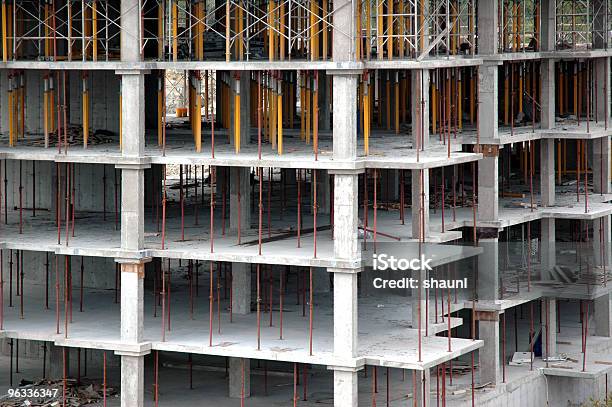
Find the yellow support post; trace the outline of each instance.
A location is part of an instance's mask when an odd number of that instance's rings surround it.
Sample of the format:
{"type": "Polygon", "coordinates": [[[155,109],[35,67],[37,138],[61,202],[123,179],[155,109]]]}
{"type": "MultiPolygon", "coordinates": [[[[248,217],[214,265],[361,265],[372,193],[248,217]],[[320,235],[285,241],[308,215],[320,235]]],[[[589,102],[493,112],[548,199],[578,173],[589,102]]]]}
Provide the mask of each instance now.
{"type": "Polygon", "coordinates": [[[310,145],[310,139],[311,133],[310,135],[311,125],[311,85],[309,76],[306,73],[305,82],[305,88],[306,94],[305,99],[306,99],[305,103],[306,111],[306,143],[310,145]]]}
{"type": "Polygon", "coordinates": [[[97,61],[97,53],[98,48],[97,39],[97,0],[93,0],[92,11],[92,38],[93,44],[93,61],[97,61]]]}
{"type": "Polygon", "coordinates": [[[173,61],[177,61],[178,57],[178,9],[177,0],[171,0],[172,26],[172,49],[173,61]]]}
{"type": "Polygon", "coordinates": [[[363,88],[364,96],[364,102],[363,100],[364,108],[363,118],[364,126],[363,124],[364,134],[364,152],[366,156],[369,154],[369,144],[370,122],[370,109],[369,78],[369,74],[366,72],[364,75],[364,84],[363,88]]]}
{"type": "Polygon", "coordinates": [[[279,32],[280,30],[279,39],[279,60],[285,60],[286,47],[285,30],[285,2],[281,0],[280,4],[279,17],[279,32]]]}
{"type": "Polygon", "coordinates": [[[49,101],[49,80],[46,74],[43,79],[43,90],[44,88],[43,97],[43,129],[45,144],[45,148],[48,148],[49,144],[49,105],[48,107],[49,101]]]}
{"type": "Polygon", "coordinates": [[[316,0],[310,0],[310,33],[311,55],[311,60],[315,60],[318,59],[318,32],[317,15],[318,17],[316,0]]]}
{"type": "Polygon", "coordinates": [[[9,138],[9,144],[11,147],[14,146],[14,105],[13,84],[13,80],[12,75],[8,75],[8,108],[9,138]]]}
{"type": "Polygon", "coordinates": [[[301,108],[300,117],[300,138],[303,142],[305,139],[305,106],[306,102],[305,93],[305,78],[303,72],[300,76],[300,110],[301,108]]]}
{"type": "Polygon", "coordinates": [[[163,74],[160,74],[158,78],[157,102],[157,110],[158,126],[157,130],[158,146],[162,146],[163,128],[163,74]]]}
{"type": "MultiPolygon", "coordinates": [[[[7,19],[6,0],[2,0],[2,46],[3,58],[3,62],[7,62],[8,57],[7,30],[7,19]]],[[[45,4],[45,8],[47,7],[45,4]]]]}
{"type": "Polygon", "coordinates": [[[393,17],[394,13],[393,4],[393,0],[387,0],[387,28],[388,32],[387,47],[387,56],[389,60],[393,60],[393,17]]]}
{"type": "MultiPolygon", "coordinates": [[[[328,23],[327,25],[328,17],[327,18],[328,10],[328,0],[322,0],[322,11],[323,19],[322,26],[323,24],[322,31],[322,40],[323,44],[322,48],[323,52],[323,60],[327,60],[328,56],[328,23]]],[[[358,29],[361,30],[361,21],[359,21],[358,29]]],[[[359,10],[359,15],[361,19],[361,10],[359,10]]],[[[359,42],[361,42],[360,36],[358,36],[359,42]]],[[[361,43],[359,48],[361,50],[361,43]]],[[[359,34],[361,33],[359,30],[359,34]]]]}
{"type": "Polygon", "coordinates": [[[158,44],[157,42],[158,48],[158,60],[163,60],[164,48],[164,44],[163,40],[164,34],[164,27],[163,29],[164,21],[164,11],[163,2],[160,2],[158,9],[157,18],[157,30],[158,44]]]}

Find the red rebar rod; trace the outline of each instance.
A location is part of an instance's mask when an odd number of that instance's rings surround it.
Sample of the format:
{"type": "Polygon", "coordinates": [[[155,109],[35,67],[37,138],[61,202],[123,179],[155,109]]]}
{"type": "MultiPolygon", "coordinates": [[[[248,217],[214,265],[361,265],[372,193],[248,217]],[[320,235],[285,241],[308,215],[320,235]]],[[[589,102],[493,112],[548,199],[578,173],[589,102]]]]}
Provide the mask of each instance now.
{"type": "Polygon", "coordinates": [[[3,328],[4,316],[4,297],[3,293],[4,288],[3,269],[3,251],[4,250],[0,249],[0,330],[4,329],[3,328]]]}
{"type": "Polygon", "coordinates": [[[527,260],[527,268],[528,288],[528,292],[530,291],[531,287],[531,223],[529,220],[527,223],[527,243],[528,247],[527,260]]]}
{"type": "Polygon", "coordinates": [[[445,170],[443,166],[441,169],[441,229],[443,234],[445,231],[445,170]]]}
{"type": "Polygon", "coordinates": [[[301,246],[301,176],[302,172],[301,169],[297,169],[297,225],[297,247],[300,248],[301,246]]]}
{"type": "Polygon", "coordinates": [[[448,327],[447,325],[448,337],[448,352],[452,352],[451,341],[451,298],[450,289],[447,289],[447,313],[448,311],[447,321],[448,327]]]}
{"type": "Polygon", "coordinates": [[[159,397],[159,368],[158,361],[159,351],[156,350],[154,354],[154,395],[155,407],[158,407],[159,397]]]}
{"type": "Polygon", "coordinates": [[[471,354],[471,397],[472,407],[475,407],[475,383],[474,362],[474,351],[472,351],[471,354]]]}
{"type": "MultiPolygon", "coordinates": [[[[213,253],[214,251],[214,213],[215,201],[213,183],[213,179],[216,178],[216,167],[210,165],[209,172],[210,199],[210,252],[213,253]]],[[[223,198],[223,205],[225,208],[225,195],[223,198]]],[[[225,222],[223,220],[223,231],[225,226],[225,222]]],[[[223,207],[223,212],[225,209],[223,207]]]]}
{"type": "Polygon", "coordinates": [[[502,369],[502,383],[506,383],[506,371],[505,367],[506,363],[506,314],[505,311],[502,315],[502,369]]]}
{"type": "Polygon", "coordinates": [[[66,171],[65,194],[65,219],[66,243],[67,247],[69,243],[69,236],[70,214],[70,184],[71,174],[70,163],[66,163],[66,171]]]}
{"type": "Polygon", "coordinates": [[[161,280],[162,286],[160,295],[161,297],[161,301],[162,313],[161,317],[162,335],[162,342],[165,342],[165,335],[166,331],[165,327],[166,315],[166,270],[164,266],[164,259],[161,259],[162,277],[162,282],[161,280]]]}
{"type": "Polygon", "coordinates": [[[181,241],[184,241],[184,203],[183,182],[183,164],[179,165],[179,198],[180,202],[181,220],[181,241]]]}
{"type": "Polygon", "coordinates": [[[583,364],[582,371],[585,372],[586,370],[586,357],[587,359],[586,353],[587,349],[588,327],[588,320],[589,306],[589,302],[587,301],[585,307],[586,305],[586,307],[583,319],[583,326],[584,324],[583,331],[583,364]]]}
{"type": "Polygon", "coordinates": [[[285,272],[281,271],[279,277],[280,281],[279,286],[279,339],[283,340],[283,316],[284,294],[284,273],[285,272]]]}
{"type": "Polygon", "coordinates": [[[549,299],[544,299],[545,311],[545,322],[546,334],[545,338],[546,344],[545,342],[546,356],[546,367],[550,366],[549,365],[550,351],[549,352],[550,344],[550,313],[550,304],[549,299]]]}
{"type": "Polygon", "coordinates": [[[64,338],[68,338],[68,300],[69,296],[68,287],[69,282],[68,275],[68,264],[69,260],[68,256],[65,256],[64,283],[64,330],[65,328],[64,334],[64,338]]]}
{"type": "MultiPolygon", "coordinates": [[[[318,161],[318,116],[318,103],[316,104],[317,108],[313,112],[313,145],[314,151],[315,161],[318,161]]],[[[318,71],[314,71],[313,97],[318,94],[318,71]]]]}
{"type": "MultiPolygon", "coordinates": [[[[65,347],[62,347],[63,370],[62,391],[62,403],[63,407],[67,406],[66,405],[66,401],[67,381],[67,377],[66,355],[66,351],[65,347]]],[[[12,351],[12,346],[11,349],[12,351]]]]}
{"type": "MultiPolygon", "coordinates": [[[[262,199],[263,179],[262,181],[263,176],[263,172],[261,167],[257,167],[257,171],[259,182],[258,210],[258,254],[261,255],[262,253],[262,240],[263,206],[262,199]]],[[[299,225],[298,228],[299,231],[299,225]]]]}
{"type": "Polygon", "coordinates": [[[225,168],[222,170],[223,172],[222,195],[222,236],[225,236],[226,218],[226,192],[229,174],[228,168],[225,168]]]}
{"type": "Polygon", "coordinates": [[[260,264],[257,264],[256,273],[256,281],[257,297],[256,301],[257,323],[257,350],[261,349],[260,345],[261,345],[261,297],[260,276],[260,264]]]}
{"type": "Polygon", "coordinates": [[[220,298],[221,278],[221,264],[218,264],[217,267],[217,312],[218,332],[220,335],[221,331],[221,319],[220,304],[221,296],[220,298]]]}
{"type": "Polygon", "coordinates": [[[386,391],[386,407],[389,407],[390,399],[390,370],[388,366],[386,369],[386,387],[385,385],[386,391]]]}
{"type": "Polygon", "coordinates": [[[269,312],[269,326],[272,327],[273,323],[273,311],[272,313],[273,305],[273,283],[272,268],[273,267],[269,266],[268,281],[269,291],[268,298],[269,302],[268,306],[269,312]]]}
{"type": "Polygon", "coordinates": [[[272,237],[271,236],[271,201],[272,183],[272,179],[273,175],[271,166],[270,168],[269,166],[268,176],[268,180],[267,201],[267,224],[268,238],[272,237]]]}
{"type": "Polygon", "coordinates": [[[404,211],[405,209],[405,194],[404,175],[404,171],[402,168],[400,171],[400,216],[401,224],[404,225],[405,223],[405,215],[404,211]]]}
{"type": "Polygon", "coordinates": [[[296,407],[297,405],[297,401],[298,397],[297,392],[297,363],[294,362],[293,377],[293,407],[296,407]]]}
{"type": "Polygon", "coordinates": [[[83,281],[84,275],[84,264],[83,257],[81,256],[80,277],[80,301],[79,308],[80,312],[83,312],[83,308],[84,290],[84,285],[83,281]]]}
{"type": "Polygon", "coordinates": [[[313,270],[310,266],[309,273],[309,353],[311,357],[313,354],[313,317],[314,319],[313,310],[313,270]]]}
{"type": "Polygon", "coordinates": [[[587,94],[586,101],[586,129],[587,133],[590,133],[590,102],[591,94],[590,71],[590,62],[591,61],[587,60],[586,65],[586,80],[587,84],[586,89],[587,94]]]}
{"type": "Polygon", "coordinates": [[[71,236],[73,237],[75,236],[74,232],[75,226],[75,175],[75,166],[73,163],[71,166],[72,170],[71,181],[71,195],[70,199],[71,215],[71,236]]]}
{"type": "Polygon", "coordinates": [[[102,165],[103,169],[103,175],[102,179],[103,183],[102,182],[103,192],[103,220],[105,223],[106,219],[106,182],[107,178],[106,173],[106,165],[102,165]]]}
{"type": "Polygon", "coordinates": [[[580,196],[581,164],[581,144],[582,144],[580,140],[576,140],[576,178],[577,176],[576,188],[577,202],[580,202],[580,196]]]}
{"type": "Polygon", "coordinates": [[[209,347],[212,347],[213,335],[213,317],[214,311],[213,304],[214,306],[213,290],[214,274],[212,261],[210,261],[209,264],[209,322],[209,347]]]}
{"type": "Polygon", "coordinates": [[[59,256],[55,255],[55,280],[56,302],[56,334],[60,334],[60,320],[59,299],[59,291],[60,287],[59,280],[59,262],[58,257],[59,256]]]}
{"type": "Polygon", "coordinates": [[[530,344],[530,370],[533,370],[533,362],[534,356],[533,358],[534,340],[534,312],[533,301],[531,301],[530,304],[530,328],[529,332],[530,344]]]}
{"type": "Polygon", "coordinates": [[[113,168],[114,176],[114,202],[115,222],[115,230],[118,230],[118,223],[119,225],[118,216],[118,189],[117,174],[117,170],[113,168]]]}
{"type": "Polygon", "coordinates": [[[239,169],[236,169],[236,179],[238,187],[238,240],[238,244],[240,244],[240,237],[242,226],[241,220],[242,216],[241,215],[242,209],[241,207],[242,195],[240,192],[241,188],[242,189],[240,186],[240,173],[241,169],[237,168],[239,169]]]}
{"type": "Polygon", "coordinates": [[[335,175],[331,174],[330,175],[330,203],[329,201],[330,209],[330,219],[331,235],[332,241],[334,238],[334,209],[335,191],[335,187],[334,183],[335,179],[335,175]]]}
{"type": "Polygon", "coordinates": [[[22,214],[23,210],[23,200],[22,196],[23,192],[22,179],[22,160],[19,160],[19,234],[22,234],[23,232],[22,228],[23,218],[22,214]]]}
{"type": "Polygon", "coordinates": [[[530,180],[529,178],[530,198],[530,211],[533,212],[534,208],[534,193],[533,184],[534,162],[534,142],[535,141],[531,140],[528,142],[529,150],[529,174],[530,180]]]}
{"type": "MultiPolygon", "coordinates": [[[[588,154],[588,144],[586,140],[582,140],[583,146],[583,150],[582,148],[585,165],[584,174],[584,185],[585,205],[585,213],[588,213],[588,164],[587,160],[588,154]]],[[[603,139],[602,142],[603,144],[603,139]]]]}
{"type": "Polygon", "coordinates": [[[258,99],[257,110],[258,133],[258,159],[261,160],[262,146],[261,147],[262,117],[262,111],[261,80],[261,71],[258,71],[258,78],[257,82],[258,86],[258,94],[257,101],[258,99]]]}
{"type": "Polygon", "coordinates": [[[312,180],[313,186],[313,240],[314,250],[313,257],[316,258],[317,256],[317,214],[318,210],[317,195],[317,170],[312,170],[312,174],[313,178],[312,180]]]}
{"type": "Polygon", "coordinates": [[[373,237],[374,253],[376,253],[377,247],[377,210],[378,206],[377,199],[377,170],[375,167],[373,170],[373,237]]]}
{"type": "MultiPolygon", "coordinates": [[[[422,336],[421,334],[422,326],[421,305],[421,301],[422,297],[420,286],[417,290],[417,312],[418,316],[417,320],[418,328],[418,362],[422,362],[422,336]]],[[[421,282],[418,283],[421,284],[421,282]]]]}

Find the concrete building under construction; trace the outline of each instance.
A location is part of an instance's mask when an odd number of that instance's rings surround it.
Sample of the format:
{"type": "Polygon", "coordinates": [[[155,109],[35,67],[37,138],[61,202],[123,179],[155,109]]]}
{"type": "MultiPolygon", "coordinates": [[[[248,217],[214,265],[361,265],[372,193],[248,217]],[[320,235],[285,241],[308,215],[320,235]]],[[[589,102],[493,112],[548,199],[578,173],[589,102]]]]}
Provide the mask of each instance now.
{"type": "Polygon", "coordinates": [[[612,369],[611,116],[612,0],[2,0],[0,83],[0,406],[44,405],[77,406],[92,402],[106,406],[315,406],[555,406],[608,405],[612,369]],[[420,261],[408,271],[376,269],[372,257],[384,253],[420,261]]]}

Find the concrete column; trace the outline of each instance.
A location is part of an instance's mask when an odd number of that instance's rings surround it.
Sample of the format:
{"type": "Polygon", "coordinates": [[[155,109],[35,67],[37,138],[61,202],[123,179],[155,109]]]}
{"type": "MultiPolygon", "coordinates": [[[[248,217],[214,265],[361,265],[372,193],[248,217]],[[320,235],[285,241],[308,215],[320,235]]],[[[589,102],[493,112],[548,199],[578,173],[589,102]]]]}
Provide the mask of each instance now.
{"type": "Polygon", "coordinates": [[[557,343],[557,326],[556,303],[556,298],[543,298],[542,309],[541,307],[542,346],[542,353],[544,357],[552,356],[556,356],[558,352],[557,343]],[[546,353],[547,343],[548,341],[548,354],[546,353]]]}
{"type": "Polygon", "coordinates": [[[596,266],[606,265],[606,271],[612,268],[611,254],[612,236],[610,215],[607,215],[593,220],[593,264],[596,266]],[[603,250],[602,248],[602,244],[601,240],[603,240],[603,250]]]}
{"type": "Polygon", "coordinates": [[[124,166],[121,172],[121,244],[123,249],[130,250],[139,250],[144,249],[144,170],[137,167],[124,166]]]}
{"type": "Polygon", "coordinates": [[[555,239],[556,241],[555,218],[543,218],[541,221],[541,240],[542,244],[541,267],[541,277],[543,280],[547,280],[551,278],[550,271],[556,264],[556,246],[555,239]]]}
{"type": "Polygon", "coordinates": [[[358,242],[358,229],[359,223],[357,198],[358,196],[358,174],[334,172],[334,255],[338,258],[345,259],[357,262],[361,259],[360,248],[358,242]]]}
{"type": "Polygon", "coordinates": [[[477,287],[479,300],[487,300],[491,301],[499,299],[499,243],[498,238],[480,238],[479,245],[483,250],[482,254],[478,256],[477,264],[478,266],[477,287]]]}
{"type": "Polygon", "coordinates": [[[411,129],[413,148],[417,148],[417,135],[419,148],[427,148],[429,145],[429,100],[430,74],[428,70],[411,70],[411,90],[413,97],[413,103],[411,103],[412,128],[411,129]]]}
{"type": "Polygon", "coordinates": [[[415,371],[417,384],[416,395],[417,406],[431,406],[431,379],[430,368],[422,371],[415,371]]]}
{"type": "Polygon", "coordinates": [[[610,58],[598,58],[594,59],[594,75],[597,82],[597,87],[593,87],[598,101],[596,114],[598,120],[604,122],[607,114],[608,118],[608,123],[612,113],[609,107],[610,97],[612,91],[610,88],[610,58]],[[608,101],[607,105],[605,101],[608,101]]]}
{"type": "Polygon", "coordinates": [[[597,336],[612,337],[612,293],[608,293],[594,300],[595,335],[597,336]]]}
{"type": "Polygon", "coordinates": [[[494,148],[489,153],[486,146],[482,146],[484,157],[478,164],[478,219],[482,221],[498,221],[499,182],[498,180],[499,174],[498,168],[499,166],[499,158],[496,146],[490,146],[494,148]]]}
{"type": "MultiPolygon", "coordinates": [[[[541,89],[541,129],[549,129],[553,128],[555,124],[556,108],[555,91],[556,87],[555,68],[555,59],[541,59],[540,69],[541,79],[540,83],[541,89]]],[[[547,140],[542,140],[543,142],[547,140]]]]}
{"type": "Polygon", "coordinates": [[[477,8],[478,7],[477,21],[478,31],[478,53],[482,55],[489,55],[498,53],[498,2],[487,0],[478,0],[477,8]]]}
{"type": "Polygon", "coordinates": [[[233,293],[232,298],[232,312],[235,314],[243,315],[251,313],[251,265],[247,263],[232,263],[232,289],[233,293]]]}
{"type": "Polygon", "coordinates": [[[331,78],[326,74],[320,71],[319,76],[319,131],[326,131],[331,130],[331,109],[329,89],[329,85],[331,78]]]}
{"type": "Polygon", "coordinates": [[[119,261],[121,264],[121,341],[134,344],[142,342],[144,329],[144,284],[145,262],[125,262],[119,261]]]}
{"type": "MultiPolygon", "coordinates": [[[[494,139],[498,139],[498,65],[486,63],[478,68],[478,74],[478,101],[478,118],[481,137],[481,140],[494,139]]],[[[497,3],[495,2],[489,2],[485,0],[484,3],[497,3]]]]}
{"type": "Polygon", "coordinates": [[[238,231],[238,215],[240,211],[241,232],[247,230],[250,228],[251,217],[250,204],[251,199],[250,176],[250,172],[249,168],[237,167],[230,167],[230,230],[235,233],[238,231]],[[239,205],[240,201],[240,210],[238,209],[239,205]]]}
{"type": "Polygon", "coordinates": [[[486,316],[481,317],[478,322],[478,338],[484,341],[483,347],[479,349],[479,371],[480,375],[479,380],[480,384],[489,383],[495,385],[500,382],[501,378],[500,370],[500,335],[499,316],[497,312],[485,313],[486,316]]]}
{"type": "Polygon", "coordinates": [[[358,75],[334,75],[333,82],[333,107],[334,111],[333,130],[333,155],[335,160],[350,160],[356,158],[357,138],[357,103],[355,103],[358,75]]]}
{"type": "MultiPolygon", "coordinates": [[[[66,348],[58,346],[55,346],[51,341],[48,345],[49,353],[49,360],[48,362],[49,370],[47,374],[49,378],[56,380],[63,378],[63,350],[66,349],[66,360],[67,374],[69,374],[70,358],[70,348],[66,348]]],[[[10,343],[10,339],[7,339],[8,343],[10,343]]]]}
{"type": "Polygon", "coordinates": [[[592,164],[594,193],[601,193],[606,194],[611,192],[610,185],[610,178],[611,156],[612,158],[610,137],[602,137],[592,141],[593,162],[592,164]]]}
{"type": "Polygon", "coordinates": [[[145,121],[145,84],[144,75],[138,71],[117,71],[122,75],[121,82],[122,112],[122,154],[129,156],[140,156],[144,155],[145,140],[144,141],[145,121]]]}
{"type": "Polygon", "coordinates": [[[555,205],[555,139],[542,139],[540,142],[540,183],[542,206],[546,207],[555,205]]]}
{"type": "Polygon", "coordinates": [[[120,394],[122,407],[140,407],[144,406],[144,357],[140,356],[133,356],[121,355],[121,389],[120,394]]]}
{"type": "Polygon", "coordinates": [[[250,397],[250,359],[230,357],[229,360],[229,397],[234,398],[241,398],[243,390],[245,397],[250,397]]]}
{"type": "Polygon", "coordinates": [[[357,372],[351,369],[334,369],[334,407],[358,407],[358,379],[357,372]]]}
{"type": "MultiPolygon", "coordinates": [[[[431,310],[427,305],[427,301],[426,299],[429,291],[422,287],[422,282],[427,279],[427,272],[424,270],[410,270],[410,276],[419,282],[419,288],[410,288],[411,294],[412,313],[411,326],[414,329],[419,329],[419,314],[420,316],[420,323],[421,335],[425,335],[425,332],[430,332],[427,327],[431,323],[430,316],[432,314],[431,310]]],[[[437,275],[435,274],[441,270],[438,269],[431,273],[431,275],[437,275]]]]}
{"type": "MultiPolygon", "coordinates": [[[[541,51],[554,51],[556,47],[556,0],[541,0],[541,43],[540,45],[541,51]]],[[[483,1],[487,0],[480,0],[483,1]]]]}
{"type": "Polygon", "coordinates": [[[411,207],[412,213],[412,238],[417,239],[419,238],[422,230],[424,230],[424,237],[428,237],[429,227],[429,172],[426,168],[425,170],[411,170],[411,197],[412,203],[411,207]]]}
{"type": "Polygon", "coordinates": [[[329,271],[334,273],[333,311],[334,325],[334,356],[344,359],[350,359],[357,356],[358,336],[358,307],[357,284],[357,273],[340,269],[330,269],[329,271]]]}

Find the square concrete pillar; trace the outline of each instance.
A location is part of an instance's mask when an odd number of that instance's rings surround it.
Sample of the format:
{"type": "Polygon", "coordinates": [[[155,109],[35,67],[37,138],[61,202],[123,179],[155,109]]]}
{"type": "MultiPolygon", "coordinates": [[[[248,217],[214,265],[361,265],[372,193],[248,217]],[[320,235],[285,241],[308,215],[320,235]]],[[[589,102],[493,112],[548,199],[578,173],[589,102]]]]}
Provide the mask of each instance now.
{"type": "Polygon", "coordinates": [[[484,158],[478,162],[478,219],[481,221],[498,221],[499,195],[499,159],[497,150],[487,153],[487,146],[483,146],[484,152],[484,158]]]}
{"type": "MultiPolygon", "coordinates": [[[[478,117],[481,140],[485,141],[492,139],[494,140],[499,138],[498,133],[498,68],[497,64],[486,64],[479,66],[478,73],[478,117]]],[[[485,0],[485,4],[489,2],[485,0]]]]}
{"type": "Polygon", "coordinates": [[[595,336],[612,337],[612,294],[610,293],[602,296],[594,300],[595,336]]]}
{"type": "Polygon", "coordinates": [[[494,385],[498,384],[501,380],[500,367],[500,333],[499,314],[495,312],[489,312],[484,318],[480,318],[478,322],[478,339],[483,340],[485,344],[479,350],[479,384],[490,383],[494,385]]]}
{"type": "Polygon", "coordinates": [[[137,71],[117,71],[117,73],[122,75],[121,82],[121,112],[122,116],[121,129],[122,138],[121,145],[122,154],[125,156],[140,156],[144,155],[145,140],[144,141],[145,121],[145,84],[144,75],[137,71]]]}
{"type": "Polygon", "coordinates": [[[478,8],[477,20],[478,32],[478,53],[481,55],[490,55],[498,53],[498,2],[489,0],[478,0],[477,6],[478,8]]]}
{"type": "Polygon", "coordinates": [[[135,356],[121,355],[121,387],[120,391],[121,403],[121,407],[144,407],[144,356],[135,356]]]}
{"type": "Polygon", "coordinates": [[[431,406],[431,376],[430,369],[426,369],[422,371],[414,371],[416,378],[417,386],[415,395],[416,399],[417,406],[431,406]]]}
{"type": "Polygon", "coordinates": [[[357,372],[350,369],[334,369],[334,407],[358,407],[358,377],[357,372]]]}
{"type": "Polygon", "coordinates": [[[542,353],[543,357],[556,356],[558,352],[557,347],[557,321],[556,298],[543,298],[541,310],[542,344],[542,353]],[[546,350],[548,347],[548,354],[546,350]]]}
{"type": "Polygon", "coordinates": [[[411,104],[411,110],[412,124],[411,133],[413,149],[419,148],[422,149],[429,147],[429,100],[430,74],[428,70],[411,70],[411,89],[413,101],[411,104]]]}
{"type": "MultiPolygon", "coordinates": [[[[540,69],[541,79],[540,83],[541,87],[541,129],[550,129],[554,127],[555,123],[556,108],[555,91],[556,87],[555,66],[555,60],[551,59],[541,59],[540,69]]],[[[542,140],[543,142],[548,140],[542,140]]]]}
{"type": "Polygon", "coordinates": [[[543,218],[541,221],[541,280],[548,280],[552,278],[550,272],[556,264],[556,242],[555,218],[543,218]]]}
{"type": "MultiPolygon", "coordinates": [[[[541,38],[540,51],[554,51],[556,48],[556,0],[541,0],[541,38]]],[[[480,0],[485,1],[487,0],[480,0]]]]}
{"type": "MultiPolygon", "coordinates": [[[[421,335],[425,335],[425,332],[430,333],[428,326],[431,322],[430,315],[432,315],[432,310],[428,305],[427,298],[429,291],[424,288],[422,282],[427,279],[427,270],[412,270],[410,273],[410,277],[419,281],[418,288],[411,288],[411,309],[412,313],[411,318],[411,328],[418,330],[420,327],[421,335]]],[[[442,270],[436,269],[430,274],[435,275],[442,270]]]]}
{"type": "Polygon", "coordinates": [[[540,142],[540,185],[542,206],[546,207],[555,205],[555,139],[542,139],[540,142]]]}
{"type": "Polygon", "coordinates": [[[130,250],[140,250],[144,248],[144,170],[137,168],[123,167],[121,173],[121,245],[123,249],[130,250]]]}
{"type": "Polygon", "coordinates": [[[339,258],[357,261],[361,258],[360,248],[358,242],[358,228],[359,224],[357,196],[358,198],[358,175],[355,173],[348,173],[334,172],[334,255],[339,258]]]}
{"type": "Polygon", "coordinates": [[[228,369],[229,377],[229,398],[241,398],[243,393],[245,397],[250,397],[250,359],[231,357],[230,356],[228,369]]]}
{"type": "Polygon", "coordinates": [[[357,356],[358,336],[358,315],[357,274],[354,270],[332,269],[328,270],[333,273],[334,282],[333,299],[334,339],[334,356],[344,359],[350,359],[357,356]]]}
{"type": "Polygon", "coordinates": [[[251,264],[245,263],[232,263],[232,277],[231,281],[232,285],[232,312],[235,314],[243,315],[251,313],[251,264]]]}
{"type": "Polygon", "coordinates": [[[250,169],[241,167],[230,167],[230,174],[230,230],[235,233],[238,231],[238,218],[240,217],[241,229],[242,233],[246,230],[250,229],[251,215],[250,207],[251,199],[250,176],[250,169]]]}
{"type": "Polygon", "coordinates": [[[141,60],[140,49],[140,38],[141,36],[139,31],[141,26],[140,1],[138,0],[122,0],[120,5],[121,19],[120,23],[121,27],[120,43],[121,61],[136,62],[141,60]]]}
{"type": "Polygon", "coordinates": [[[356,103],[358,75],[334,75],[333,80],[333,156],[334,160],[351,160],[356,158],[357,144],[357,103],[356,103]]]}
{"type": "MultiPolygon", "coordinates": [[[[594,265],[600,267],[604,264],[607,272],[612,268],[611,253],[612,238],[611,221],[610,214],[593,220],[593,256],[592,260],[594,265]]],[[[599,271],[601,274],[602,270],[599,271]]]]}
{"type": "Polygon", "coordinates": [[[593,192],[596,193],[607,194],[611,192],[610,187],[610,169],[612,164],[611,159],[611,144],[610,137],[602,137],[592,141],[592,145],[593,161],[592,165],[593,175],[593,192]]]}
{"type": "Polygon", "coordinates": [[[411,170],[411,204],[412,218],[412,239],[418,239],[422,233],[424,238],[428,236],[429,232],[429,202],[430,198],[429,193],[429,172],[428,168],[423,170],[411,170]]]}
{"type": "Polygon", "coordinates": [[[486,300],[493,301],[499,299],[499,242],[497,238],[480,238],[479,245],[483,251],[477,258],[477,291],[479,300],[486,300]]]}
{"type": "Polygon", "coordinates": [[[134,344],[142,342],[144,330],[144,284],[145,262],[121,262],[121,341],[134,344]]]}
{"type": "MultiPolygon", "coordinates": [[[[330,214],[331,205],[330,207],[331,187],[328,170],[315,170],[317,173],[317,214],[330,214]]],[[[311,188],[311,198],[315,197],[314,196],[314,190],[315,189],[311,188]]],[[[311,213],[314,209],[311,206],[311,213]]]]}
{"type": "Polygon", "coordinates": [[[612,113],[609,107],[611,91],[610,86],[610,58],[597,58],[593,59],[594,63],[594,75],[598,86],[593,88],[598,102],[597,105],[596,116],[598,121],[604,122],[607,114],[608,118],[608,123],[612,113]]]}

